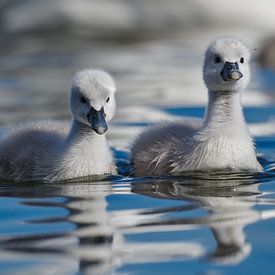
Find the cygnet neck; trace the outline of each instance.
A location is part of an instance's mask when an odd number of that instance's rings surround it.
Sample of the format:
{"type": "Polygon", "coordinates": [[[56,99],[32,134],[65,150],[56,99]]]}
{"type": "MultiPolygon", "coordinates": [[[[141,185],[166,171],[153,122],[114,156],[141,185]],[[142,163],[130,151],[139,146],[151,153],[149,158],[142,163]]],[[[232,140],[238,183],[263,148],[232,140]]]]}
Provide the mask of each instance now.
{"type": "Polygon", "coordinates": [[[240,92],[236,91],[208,91],[209,97],[208,106],[205,112],[204,122],[206,127],[215,128],[219,128],[217,129],[223,130],[222,126],[223,127],[229,126],[240,127],[244,126],[245,122],[242,107],[241,105],[240,92]]]}
{"type": "Polygon", "coordinates": [[[80,122],[78,120],[74,119],[72,119],[70,131],[68,136],[66,140],[66,143],[69,144],[72,142],[76,142],[76,141],[81,139],[87,141],[85,140],[98,139],[96,140],[101,139],[105,140],[105,134],[101,135],[97,134],[90,126],[80,122]]]}

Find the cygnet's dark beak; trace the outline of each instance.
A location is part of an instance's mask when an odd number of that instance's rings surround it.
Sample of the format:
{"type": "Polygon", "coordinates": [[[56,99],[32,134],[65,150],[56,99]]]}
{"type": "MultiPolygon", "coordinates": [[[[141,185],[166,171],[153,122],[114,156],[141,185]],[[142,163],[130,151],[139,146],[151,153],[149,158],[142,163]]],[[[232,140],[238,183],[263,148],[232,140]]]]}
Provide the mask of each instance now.
{"type": "Polygon", "coordinates": [[[104,110],[103,106],[99,111],[96,111],[92,106],[87,116],[88,120],[91,125],[92,129],[98,134],[104,134],[108,129],[107,123],[106,123],[104,110]]]}
{"type": "Polygon", "coordinates": [[[236,81],[243,77],[243,75],[240,71],[239,67],[238,62],[225,62],[224,66],[221,72],[221,76],[224,81],[236,81]]]}

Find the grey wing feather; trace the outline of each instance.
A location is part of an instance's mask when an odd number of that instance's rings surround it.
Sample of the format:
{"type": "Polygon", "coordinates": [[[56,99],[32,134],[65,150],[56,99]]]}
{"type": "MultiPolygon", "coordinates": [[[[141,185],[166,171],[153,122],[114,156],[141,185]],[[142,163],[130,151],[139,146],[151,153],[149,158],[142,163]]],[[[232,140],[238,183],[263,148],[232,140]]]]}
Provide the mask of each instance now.
{"type": "Polygon", "coordinates": [[[170,123],[162,123],[146,130],[137,138],[132,147],[132,158],[134,173],[137,176],[161,175],[168,174],[172,170],[171,162],[182,156],[188,149],[188,143],[190,139],[194,134],[202,125],[202,121],[198,119],[186,119],[170,123]]]}

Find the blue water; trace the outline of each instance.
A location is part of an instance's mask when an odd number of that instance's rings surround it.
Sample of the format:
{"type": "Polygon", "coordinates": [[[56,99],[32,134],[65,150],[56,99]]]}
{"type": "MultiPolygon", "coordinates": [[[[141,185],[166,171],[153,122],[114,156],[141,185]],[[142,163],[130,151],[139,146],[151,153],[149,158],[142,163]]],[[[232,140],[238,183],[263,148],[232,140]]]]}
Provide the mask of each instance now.
{"type": "MultiPolygon", "coordinates": [[[[203,95],[201,75],[202,52],[198,52],[198,41],[185,43],[185,40],[135,43],[115,47],[106,42],[93,45],[90,41],[81,48],[81,42],[63,49],[67,54],[55,51],[55,45],[48,42],[33,44],[24,39],[14,42],[14,47],[7,50],[5,55],[0,53],[1,66],[0,71],[0,135],[4,133],[9,126],[29,119],[46,118],[68,118],[67,103],[67,89],[73,72],[83,67],[94,66],[107,69],[114,75],[118,85],[118,111],[127,110],[114,119],[109,136],[121,176],[104,178],[84,183],[50,184],[0,182],[0,274],[208,274],[275,274],[275,134],[258,134],[255,139],[258,156],[266,171],[259,174],[200,174],[177,177],[143,178],[133,178],[130,173],[129,146],[123,143],[130,140],[129,134],[133,128],[141,128],[158,119],[146,120],[155,117],[155,110],[171,116],[189,116],[202,117],[204,109],[200,100],[185,105],[185,100],[189,100],[188,88],[198,92],[196,100],[203,95]],[[183,94],[170,92],[179,90],[177,85],[183,86],[183,94]],[[145,113],[144,106],[153,108],[145,113]],[[190,69],[195,80],[190,80],[190,69]]],[[[244,113],[249,125],[271,121],[275,114],[274,87],[271,76],[263,71],[259,75],[263,83],[260,87],[263,98],[267,93],[270,97],[270,104],[246,106],[244,113]]],[[[252,82],[251,91],[257,90],[252,82]]]]}
{"type": "MultiPolygon", "coordinates": [[[[143,178],[133,178],[129,176],[130,165],[128,153],[114,149],[122,176],[105,178],[94,182],[66,184],[16,184],[3,182],[0,186],[0,270],[7,274],[87,274],[260,274],[271,274],[275,272],[274,258],[275,248],[275,171],[268,169],[273,165],[269,157],[275,153],[275,136],[256,138],[257,151],[261,154],[260,160],[268,171],[258,174],[200,174],[177,177],[143,178]]],[[[202,108],[179,108],[165,109],[175,115],[189,115],[195,113],[202,113],[202,108]]],[[[263,113],[262,109],[248,109],[244,110],[249,120],[263,113]]],[[[266,108],[265,116],[274,108],[266,108]]]]}
{"type": "MultiPolygon", "coordinates": [[[[244,114],[247,122],[250,123],[255,123],[266,122],[275,115],[275,108],[274,104],[269,106],[264,106],[254,107],[256,106],[250,107],[246,107],[244,110],[244,114]]],[[[171,108],[166,108],[165,111],[173,115],[182,116],[187,116],[200,118],[204,116],[205,107],[192,107],[186,108],[178,107],[169,107],[171,108]]]]}

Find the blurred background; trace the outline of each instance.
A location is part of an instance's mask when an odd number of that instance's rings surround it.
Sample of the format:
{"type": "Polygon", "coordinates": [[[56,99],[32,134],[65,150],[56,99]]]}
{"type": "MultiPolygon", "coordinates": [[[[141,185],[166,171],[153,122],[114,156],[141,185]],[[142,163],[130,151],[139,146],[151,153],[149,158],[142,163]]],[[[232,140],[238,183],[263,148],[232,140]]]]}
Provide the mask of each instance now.
{"type": "Polygon", "coordinates": [[[182,0],[77,0],[1,0],[0,5],[0,65],[0,126],[4,129],[8,126],[33,118],[68,118],[67,97],[74,72],[87,67],[101,68],[111,73],[115,78],[118,89],[117,97],[118,109],[116,117],[112,124],[117,126],[109,132],[116,145],[125,144],[137,129],[136,126],[164,119],[169,119],[171,115],[190,115],[201,116],[207,100],[207,94],[202,78],[202,66],[204,51],[211,40],[220,35],[232,35],[240,37],[250,45],[253,57],[252,80],[248,89],[243,95],[244,106],[264,108],[259,112],[250,112],[254,118],[253,122],[266,122],[270,124],[253,125],[253,133],[270,134],[274,111],[275,93],[275,2],[271,0],[258,1],[182,0]],[[120,127],[127,125],[122,132],[120,127]]]}

